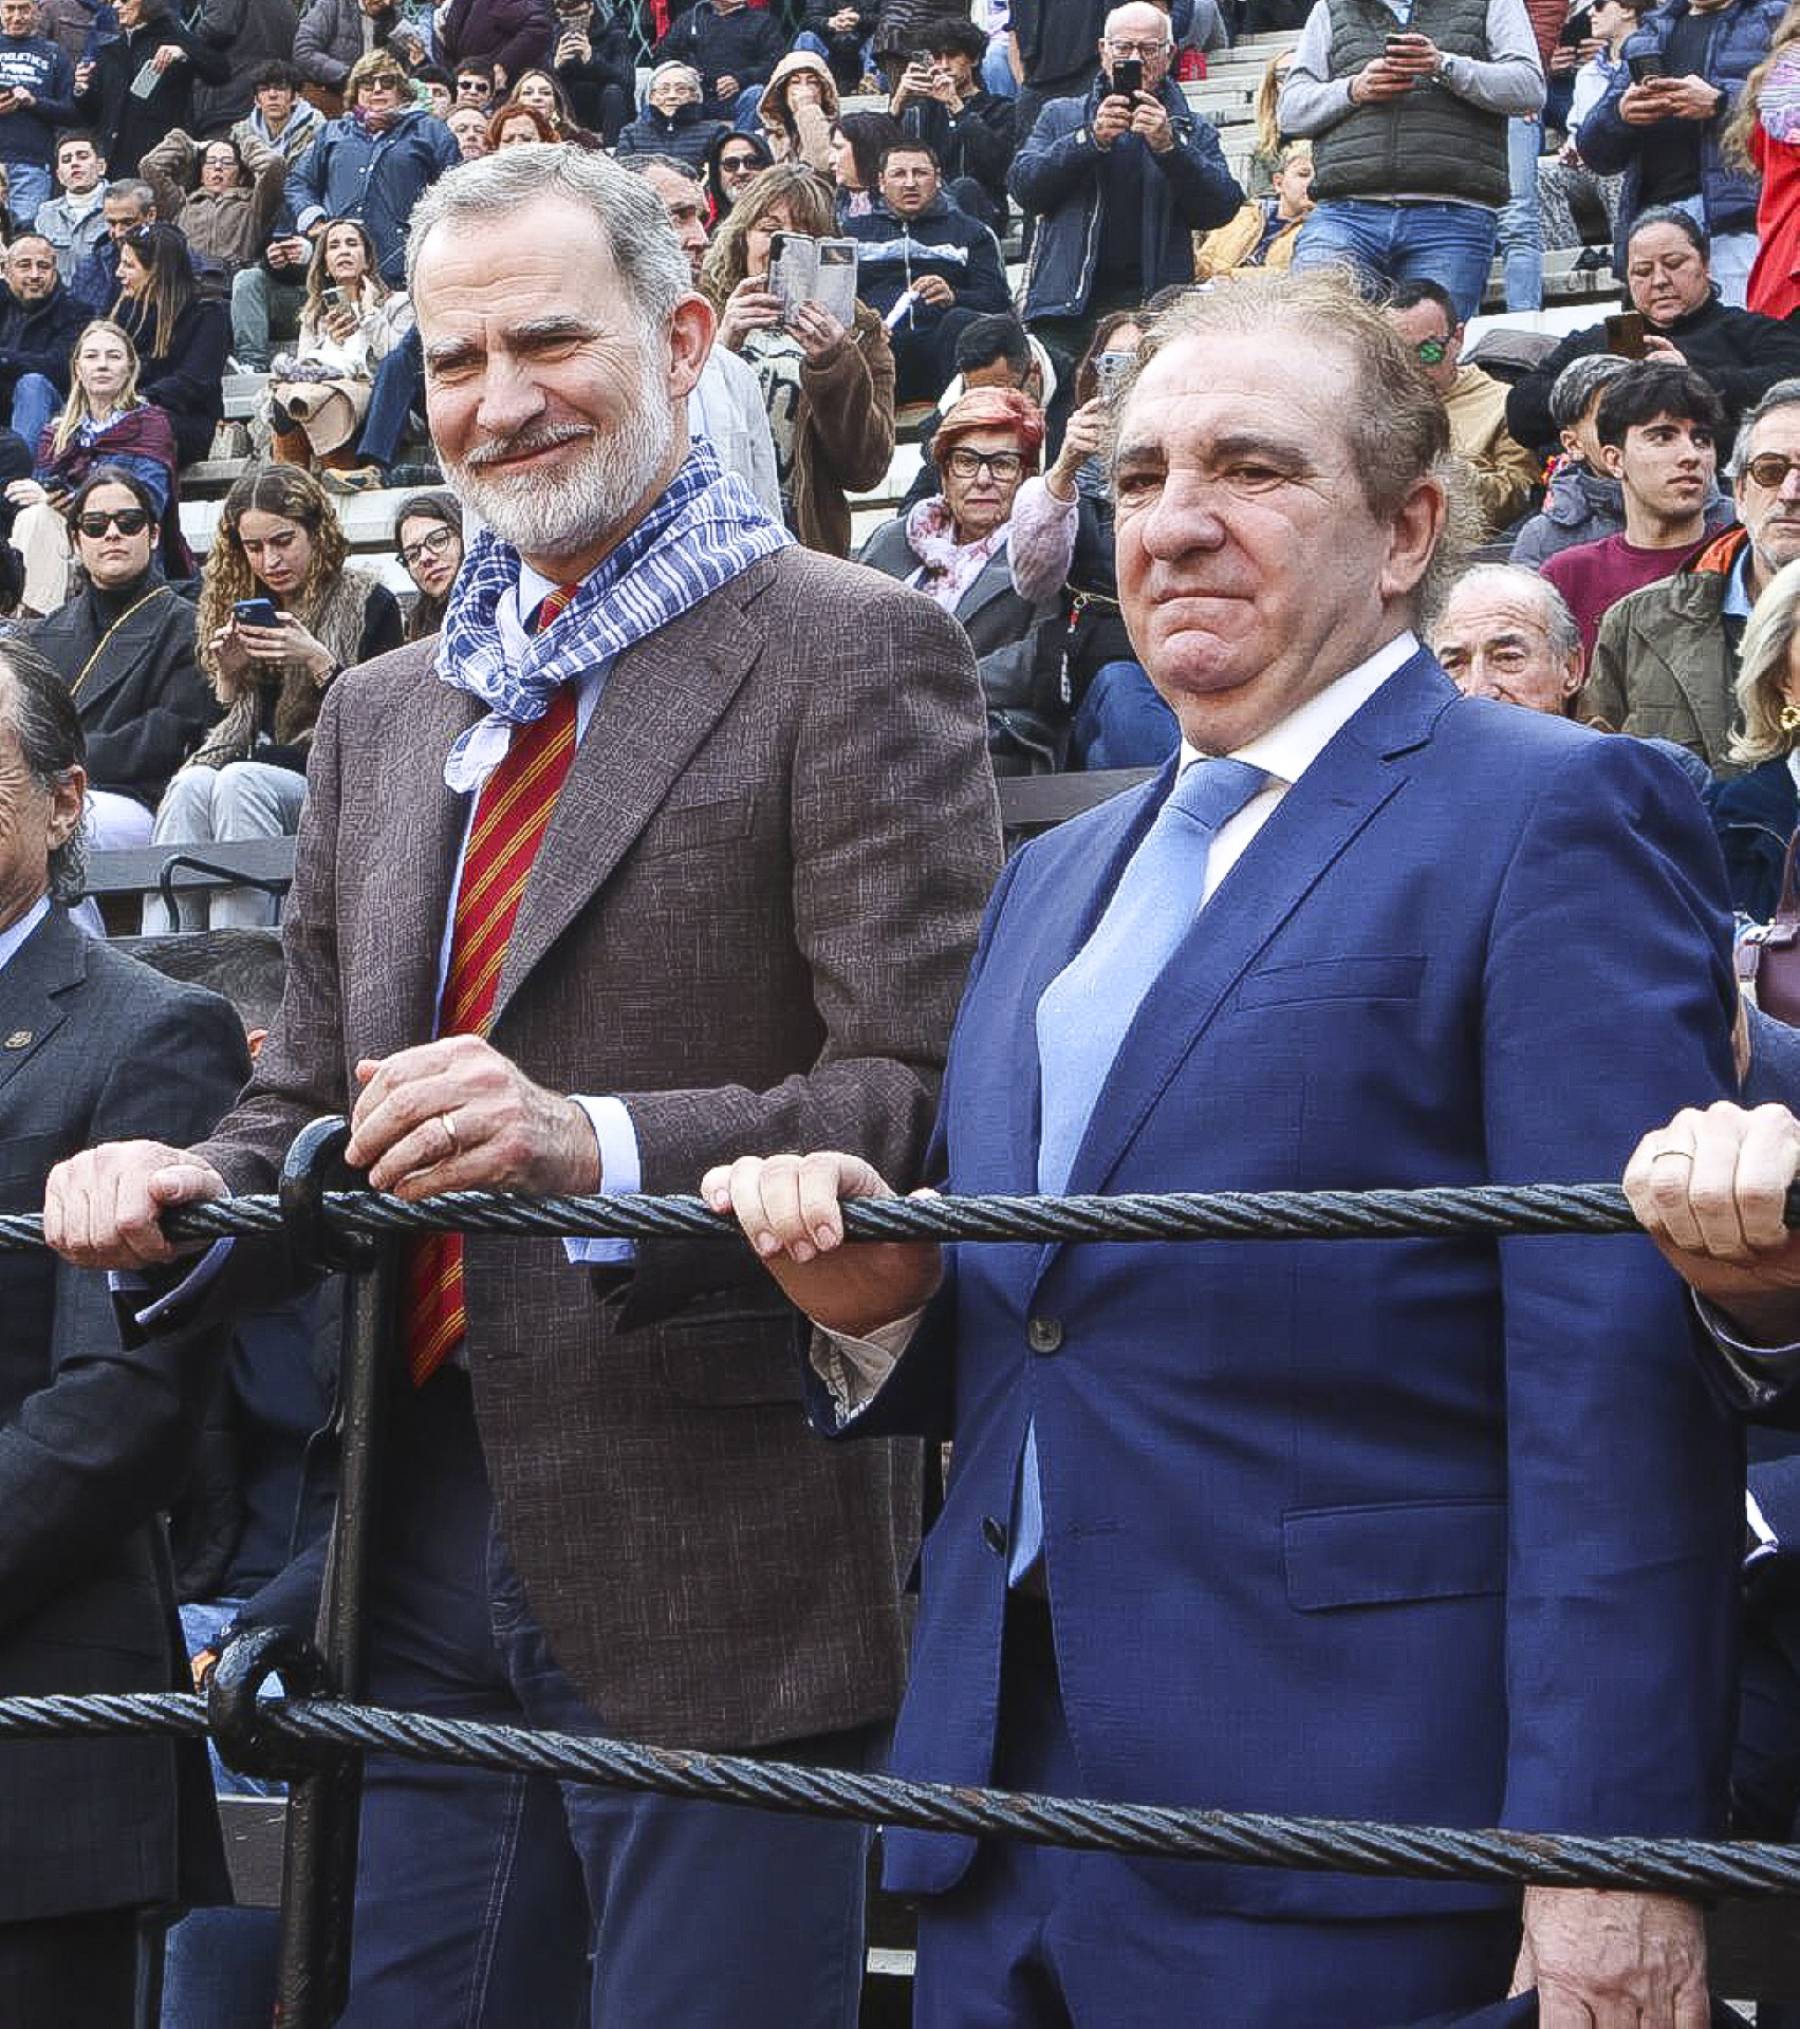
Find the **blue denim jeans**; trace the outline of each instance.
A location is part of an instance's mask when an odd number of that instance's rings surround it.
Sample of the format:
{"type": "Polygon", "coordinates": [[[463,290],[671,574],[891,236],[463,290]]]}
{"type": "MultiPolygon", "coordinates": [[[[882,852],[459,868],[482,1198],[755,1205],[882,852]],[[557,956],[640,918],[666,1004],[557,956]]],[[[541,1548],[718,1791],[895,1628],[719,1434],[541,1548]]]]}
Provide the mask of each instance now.
{"type": "Polygon", "coordinates": [[[981,65],[981,77],[986,89],[999,96],[1015,101],[1019,94],[1019,83],[1013,74],[1005,40],[990,43],[981,65]]]}
{"type": "Polygon", "coordinates": [[[1543,306],[1543,245],[1540,221],[1538,164],[1542,149],[1543,125],[1540,117],[1512,118],[1507,122],[1510,198],[1499,217],[1498,238],[1503,267],[1506,310],[1510,312],[1535,311],[1543,306]]]}
{"type": "Polygon", "coordinates": [[[1391,286],[1414,279],[1434,280],[1450,294],[1463,321],[1478,313],[1493,256],[1497,230],[1496,214],[1478,205],[1452,202],[1392,203],[1330,198],[1320,203],[1301,227],[1293,263],[1295,271],[1347,265],[1368,281],[1391,286]]]}
{"type": "MultiPolygon", "coordinates": [[[[863,1827],[558,1783],[545,1776],[461,1770],[370,1755],[365,1768],[350,1996],[340,2029],[611,2029],[611,2025],[679,2025],[679,2029],[853,2029],[860,1987],[866,1847],[863,1827]]],[[[496,1531],[464,1374],[447,1369],[395,1411],[388,1486],[405,1490],[383,1506],[371,1622],[368,1696],[376,1704],[576,1732],[606,1731],[557,1666],[496,1531]]],[[[863,1733],[789,1744],[795,1759],[848,1760],[868,1744],[863,1733]]],[[[629,1556],[626,1544],[595,1544],[595,1555],[629,1556]]]]}
{"type": "Polygon", "coordinates": [[[22,439],[35,458],[41,432],[63,406],[63,398],[52,382],[44,375],[32,372],[21,374],[14,385],[9,421],[11,429],[22,439]]]}
{"type": "Polygon", "coordinates": [[[35,220],[37,210],[55,194],[51,173],[47,166],[24,162],[9,162],[6,166],[8,178],[8,208],[21,228],[29,228],[35,220]]]}

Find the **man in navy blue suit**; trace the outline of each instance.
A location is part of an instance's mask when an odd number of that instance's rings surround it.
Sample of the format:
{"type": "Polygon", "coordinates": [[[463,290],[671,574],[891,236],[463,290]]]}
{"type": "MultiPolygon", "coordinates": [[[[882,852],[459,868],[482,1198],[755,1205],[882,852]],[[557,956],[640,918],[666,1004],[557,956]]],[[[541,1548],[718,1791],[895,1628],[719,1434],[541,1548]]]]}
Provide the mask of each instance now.
{"type": "MultiPolygon", "coordinates": [[[[1593,1833],[1708,1834],[1723,1821],[1742,1467],[1730,1419],[1704,1386],[1682,1290],[1641,1241],[1573,1237],[1392,1243],[838,1247],[840,1198],[886,1188],[851,1155],[744,1159],[705,1178],[817,1326],[808,1363],[814,1421],[830,1436],[919,1431],[953,1440],[947,1503],[923,1550],[921,1614],[894,1762],[907,1775],[1170,1803],[1593,1833]]],[[[996,888],[950,1053],[939,1126],[939,1167],[958,1193],[1393,1186],[1614,1175],[1645,1123],[1729,1090],[1731,990],[1723,878],[1700,804],[1668,761],[1639,744],[1459,694],[1411,631],[1440,560],[1447,437],[1441,406],[1381,318],[1334,277],[1255,280],[1183,302],[1160,320],[1115,414],[1119,591],[1137,654],[1182,724],[1182,751],[1155,779],[1027,847],[996,888]]],[[[939,2025],[1175,2023],[1382,2029],[1537,1994],[1545,2029],[1705,2023],[1704,1945],[1695,1911],[1672,1899],[1532,1889],[1505,1890],[1080,1855],[944,1836],[887,1835],[888,1886],[922,1898],[917,2020],[939,2025]]]]}

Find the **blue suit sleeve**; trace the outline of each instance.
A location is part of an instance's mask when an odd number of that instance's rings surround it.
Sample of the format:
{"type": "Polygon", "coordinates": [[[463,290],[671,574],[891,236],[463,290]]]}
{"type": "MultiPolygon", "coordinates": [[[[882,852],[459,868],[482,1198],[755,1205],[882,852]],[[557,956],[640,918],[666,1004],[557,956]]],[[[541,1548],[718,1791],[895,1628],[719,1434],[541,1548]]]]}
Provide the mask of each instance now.
{"type": "MultiPolygon", "coordinates": [[[[1739,1432],[1704,1380],[1687,1292],[1645,1239],[1567,1237],[1500,1242],[1510,1521],[1507,1593],[1507,1826],[1598,1833],[1705,1836],[1720,1829],[1733,1719],[1737,1572],[1744,1524],[1739,1432]]],[[[1497,1181],[1618,1176],[1644,1127],[1734,1090],[1729,1040],[1734,997],[1722,866],[1700,802],[1668,762],[1634,740],[1600,738],[1575,748],[1538,797],[1502,883],[1489,935],[1479,1027],[1490,1172],[1497,1181]]]]}

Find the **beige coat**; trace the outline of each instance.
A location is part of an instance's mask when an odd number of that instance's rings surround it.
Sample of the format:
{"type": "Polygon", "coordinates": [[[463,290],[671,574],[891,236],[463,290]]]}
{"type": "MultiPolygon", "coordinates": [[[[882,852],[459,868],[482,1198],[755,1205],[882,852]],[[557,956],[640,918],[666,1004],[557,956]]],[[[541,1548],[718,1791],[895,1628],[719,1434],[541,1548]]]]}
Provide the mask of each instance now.
{"type": "Polygon", "coordinates": [[[1505,420],[1506,387],[1474,366],[1464,364],[1445,399],[1453,451],[1468,473],[1483,526],[1483,539],[1499,534],[1526,510],[1532,488],[1541,476],[1540,462],[1508,433],[1505,420]]]}

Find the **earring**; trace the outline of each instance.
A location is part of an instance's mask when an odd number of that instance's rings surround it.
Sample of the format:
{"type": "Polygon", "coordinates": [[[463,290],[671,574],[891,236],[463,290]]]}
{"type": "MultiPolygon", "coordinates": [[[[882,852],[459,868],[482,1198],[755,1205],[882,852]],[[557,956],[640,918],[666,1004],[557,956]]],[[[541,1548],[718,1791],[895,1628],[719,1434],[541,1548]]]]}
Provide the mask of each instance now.
{"type": "Polygon", "coordinates": [[[1778,716],[1778,722],[1781,732],[1790,735],[1800,730],[1800,704],[1789,702],[1782,707],[1778,716]]]}

